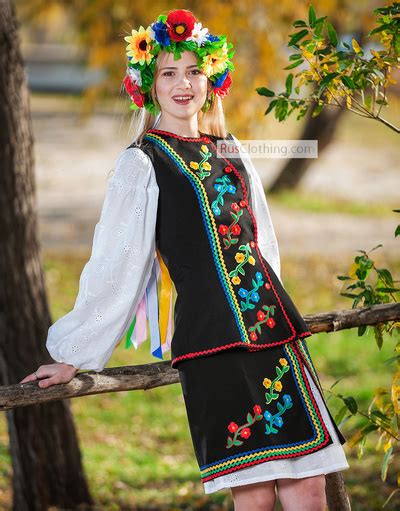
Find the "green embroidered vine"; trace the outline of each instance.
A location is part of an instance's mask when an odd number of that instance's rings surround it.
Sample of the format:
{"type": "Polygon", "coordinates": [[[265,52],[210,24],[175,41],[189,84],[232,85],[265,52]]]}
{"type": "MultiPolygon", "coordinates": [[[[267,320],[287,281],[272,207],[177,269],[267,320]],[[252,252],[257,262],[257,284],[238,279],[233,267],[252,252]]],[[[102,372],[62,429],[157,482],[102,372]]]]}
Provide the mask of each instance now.
{"type": "Polygon", "coordinates": [[[211,204],[211,209],[215,215],[219,215],[221,212],[219,205],[224,206],[224,197],[225,193],[236,194],[236,187],[231,183],[230,179],[226,174],[221,177],[215,179],[214,188],[219,192],[217,197],[211,204]]]}
{"type": "Polygon", "coordinates": [[[251,426],[257,421],[262,419],[263,417],[261,413],[263,411],[259,405],[254,405],[253,409],[254,413],[254,417],[250,412],[247,415],[247,422],[239,427],[237,423],[232,421],[228,426],[228,430],[232,433],[234,433],[233,438],[228,436],[227,441],[226,448],[230,448],[234,446],[239,446],[243,444],[243,440],[238,439],[239,434],[242,438],[247,439],[251,434],[249,426],[251,426]]]}
{"type": "Polygon", "coordinates": [[[243,270],[243,266],[248,263],[255,265],[255,261],[254,257],[250,254],[252,253],[251,246],[255,246],[255,242],[250,242],[239,246],[239,250],[245,253],[237,252],[235,256],[235,260],[239,263],[234,270],[229,273],[229,276],[232,277],[232,282],[235,284],[240,284],[241,280],[238,274],[245,275],[245,271],[243,270]]]}
{"type": "Polygon", "coordinates": [[[211,166],[207,160],[211,157],[211,153],[206,145],[202,145],[200,151],[200,155],[202,156],[202,160],[199,163],[194,161],[190,161],[190,167],[198,172],[195,174],[202,180],[211,175],[211,166]]]}
{"type": "Polygon", "coordinates": [[[257,333],[261,334],[261,324],[267,324],[270,328],[274,328],[276,324],[274,318],[270,317],[270,314],[274,316],[276,306],[274,305],[266,306],[268,305],[263,305],[261,309],[257,313],[258,321],[253,325],[248,328],[249,336],[252,341],[258,340],[257,333]]]}
{"type": "Polygon", "coordinates": [[[284,374],[289,370],[289,366],[286,358],[280,358],[279,361],[282,366],[282,369],[279,365],[275,366],[276,370],[277,377],[272,381],[268,378],[263,379],[263,384],[266,389],[270,389],[265,394],[266,404],[270,404],[274,400],[275,400],[279,397],[279,393],[275,392],[275,390],[279,392],[282,390],[282,384],[281,380],[284,374]]]}

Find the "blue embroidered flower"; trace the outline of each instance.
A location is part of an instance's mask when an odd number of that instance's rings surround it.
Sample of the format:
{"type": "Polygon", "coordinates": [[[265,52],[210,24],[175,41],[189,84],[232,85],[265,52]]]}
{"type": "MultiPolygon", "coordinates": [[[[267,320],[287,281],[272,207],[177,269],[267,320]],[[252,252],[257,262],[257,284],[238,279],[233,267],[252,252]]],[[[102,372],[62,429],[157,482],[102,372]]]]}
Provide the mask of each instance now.
{"type": "Polygon", "coordinates": [[[258,280],[262,280],[262,276],[261,272],[257,271],[255,275],[257,279],[258,280]]]}
{"type": "Polygon", "coordinates": [[[240,288],[238,292],[238,293],[240,297],[245,298],[247,296],[248,292],[248,291],[243,288],[240,288]]]}
{"type": "Polygon", "coordinates": [[[264,417],[267,421],[271,420],[272,416],[272,415],[269,411],[265,411],[267,412],[264,412],[264,417]]]}
{"type": "Polygon", "coordinates": [[[258,293],[257,292],[253,292],[251,296],[252,301],[256,302],[257,303],[260,299],[260,297],[258,293]]]}
{"type": "Polygon", "coordinates": [[[236,192],[236,187],[234,185],[230,185],[227,187],[227,191],[232,194],[235,194],[236,192]]]}
{"type": "Polygon", "coordinates": [[[288,404],[292,402],[292,399],[290,395],[286,394],[284,396],[283,394],[283,399],[285,404],[288,404]]]}
{"type": "Polygon", "coordinates": [[[284,421],[283,420],[281,417],[276,417],[274,423],[276,425],[279,427],[281,427],[282,426],[284,421]]]}
{"type": "Polygon", "coordinates": [[[219,215],[221,212],[221,210],[217,205],[213,204],[211,208],[213,212],[215,215],[219,215]]]}

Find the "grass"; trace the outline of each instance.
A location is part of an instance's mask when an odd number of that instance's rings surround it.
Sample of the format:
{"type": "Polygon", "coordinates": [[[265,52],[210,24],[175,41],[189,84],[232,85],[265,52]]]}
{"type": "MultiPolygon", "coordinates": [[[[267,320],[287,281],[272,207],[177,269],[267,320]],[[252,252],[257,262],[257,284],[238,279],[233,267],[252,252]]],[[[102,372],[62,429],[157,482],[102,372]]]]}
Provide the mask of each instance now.
{"type": "Polygon", "coordinates": [[[272,206],[277,205],[293,210],[307,212],[316,214],[323,213],[327,213],[349,215],[357,217],[378,218],[388,218],[393,219],[395,214],[392,210],[399,209],[399,204],[378,203],[358,202],[355,200],[348,200],[330,197],[324,194],[307,193],[306,191],[290,190],[268,195],[268,201],[272,206]]]}
{"type": "MultiPolygon", "coordinates": [[[[80,441],[83,462],[93,496],[101,510],[156,509],[209,509],[234,510],[229,490],[223,490],[210,495],[204,494],[192,445],[180,385],[175,384],[145,391],[128,391],[72,399],[71,404],[80,441]]],[[[359,339],[355,330],[345,330],[340,332],[315,334],[308,339],[308,345],[324,388],[328,389],[336,379],[343,378],[334,390],[355,397],[363,409],[368,405],[375,387],[390,384],[390,371],[383,361],[393,355],[393,345],[388,339],[379,352],[371,332],[359,339]]],[[[340,287],[335,275],[345,272],[351,261],[327,260],[320,257],[283,258],[282,265],[285,287],[303,314],[351,307],[350,301],[339,295],[340,287]]],[[[372,442],[367,441],[363,458],[357,459],[357,450],[344,446],[351,468],[343,472],[354,511],[378,510],[391,491],[396,488],[396,470],[390,469],[387,483],[380,482],[379,475],[382,455],[376,452],[372,442]]],[[[43,257],[48,292],[54,319],[72,309],[76,295],[79,276],[89,254],[73,255],[46,252],[43,257]]],[[[0,422],[0,509],[10,509],[10,481],[11,473],[5,415],[0,422]]],[[[149,345],[145,342],[137,351],[133,348],[126,350],[122,342],[109,361],[109,366],[149,363],[156,360],[148,353],[149,345]]],[[[340,427],[346,438],[351,436],[358,422],[354,417],[340,427]]],[[[329,407],[334,417],[341,405],[340,399],[330,397],[326,392],[329,407]]],[[[400,503],[398,496],[384,510],[394,510],[400,503]]],[[[399,261],[388,263],[396,276],[399,269],[399,261]]]]}

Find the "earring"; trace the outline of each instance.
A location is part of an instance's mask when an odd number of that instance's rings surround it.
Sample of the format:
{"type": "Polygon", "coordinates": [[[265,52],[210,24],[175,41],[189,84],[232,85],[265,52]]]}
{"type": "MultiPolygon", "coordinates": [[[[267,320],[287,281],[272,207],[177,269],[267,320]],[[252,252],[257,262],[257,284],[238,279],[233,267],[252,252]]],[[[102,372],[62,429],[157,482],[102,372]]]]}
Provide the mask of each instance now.
{"type": "Polygon", "coordinates": [[[208,111],[209,111],[210,107],[211,107],[212,103],[211,95],[208,95],[206,100],[201,109],[204,113],[208,111]]]}

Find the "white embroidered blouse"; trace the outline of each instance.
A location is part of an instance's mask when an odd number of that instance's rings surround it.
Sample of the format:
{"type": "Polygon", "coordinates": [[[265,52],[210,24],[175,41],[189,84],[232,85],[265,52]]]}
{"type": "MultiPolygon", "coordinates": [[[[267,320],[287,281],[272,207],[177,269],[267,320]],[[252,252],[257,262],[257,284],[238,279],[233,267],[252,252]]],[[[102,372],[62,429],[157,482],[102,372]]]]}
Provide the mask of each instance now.
{"type": "MultiPolygon", "coordinates": [[[[81,273],[78,293],[73,309],[50,326],[46,342],[47,350],[55,361],[70,364],[79,369],[101,371],[111,357],[113,351],[128,328],[136,307],[146,290],[156,252],[155,232],[159,191],[152,162],[146,153],[137,147],[124,150],[118,157],[113,174],[108,183],[99,221],[95,226],[91,254],[81,273]]],[[[280,259],[277,241],[262,183],[249,155],[245,153],[242,158],[249,176],[251,191],[251,205],[257,223],[259,249],[280,280],[280,259]]],[[[237,138],[233,137],[236,143],[244,150],[237,138]]]]}

